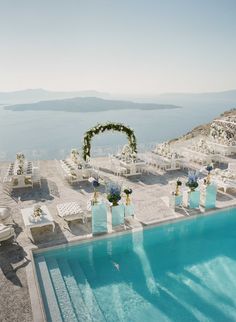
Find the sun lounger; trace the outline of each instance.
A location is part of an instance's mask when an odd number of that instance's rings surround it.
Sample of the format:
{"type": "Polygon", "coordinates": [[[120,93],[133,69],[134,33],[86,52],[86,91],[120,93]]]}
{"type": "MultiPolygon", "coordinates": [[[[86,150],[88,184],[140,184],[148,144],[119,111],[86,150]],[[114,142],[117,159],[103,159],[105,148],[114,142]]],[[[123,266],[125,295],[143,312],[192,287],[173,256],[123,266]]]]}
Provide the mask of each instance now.
{"type": "Polygon", "coordinates": [[[232,162],[228,163],[228,170],[234,173],[236,173],[236,162],[232,162]]]}
{"type": "Polygon", "coordinates": [[[2,224],[0,224],[0,244],[3,241],[7,240],[14,236],[15,236],[15,234],[14,229],[10,226],[6,226],[2,224]]]}
{"type": "Polygon", "coordinates": [[[9,220],[13,221],[12,220],[11,212],[9,207],[0,207],[0,222],[6,223],[10,221],[9,220]]]}
{"type": "Polygon", "coordinates": [[[223,188],[224,192],[227,192],[227,189],[231,188],[236,189],[236,179],[232,180],[225,178],[219,177],[215,177],[214,180],[215,183],[217,184],[218,188],[223,188]]]}
{"type": "Polygon", "coordinates": [[[110,169],[114,174],[118,176],[125,175],[127,173],[127,169],[124,167],[119,165],[119,163],[117,163],[117,160],[110,156],[110,169]]]}
{"type": "Polygon", "coordinates": [[[105,203],[99,203],[92,206],[92,233],[94,234],[105,233],[108,231],[107,222],[107,205],[106,207],[105,203]]]}
{"type": "Polygon", "coordinates": [[[33,175],[32,173],[32,179],[33,185],[37,185],[37,186],[41,187],[41,178],[40,171],[39,167],[33,167],[32,171],[33,175]]]}
{"type": "Polygon", "coordinates": [[[85,221],[85,217],[86,217],[83,211],[80,206],[77,202],[70,202],[66,203],[58,204],[57,207],[58,215],[62,218],[67,221],[71,221],[75,220],[82,219],[83,223],[85,221]]]}

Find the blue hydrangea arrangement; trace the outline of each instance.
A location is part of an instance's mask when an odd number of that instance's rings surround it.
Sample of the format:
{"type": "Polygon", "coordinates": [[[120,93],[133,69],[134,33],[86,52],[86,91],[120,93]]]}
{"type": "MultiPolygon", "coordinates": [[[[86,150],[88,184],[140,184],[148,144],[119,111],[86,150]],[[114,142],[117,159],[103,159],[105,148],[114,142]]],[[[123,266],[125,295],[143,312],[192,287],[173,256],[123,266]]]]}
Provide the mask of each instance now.
{"type": "Polygon", "coordinates": [[[119,184],[112,182],[110,182],[107,186],[107,197],[108,201],[112,203],[114,207],[116,205],[117,205],[119,201],[121,198],[121,186],[119,184]]]}
{"type": "Polygon", "coordinates": [[[198,186],[198,173],[195,171],[189,171],[188,176],[188,182],[187,180],[186,186],[188,186],[193,192],[198,186]]]}
{"type": "Polygon", "coordinates": [[[208,172],[209,175],[210,173],[213,169],[213,166],[211,165],[207,165],[206,169],[208,172]]]}

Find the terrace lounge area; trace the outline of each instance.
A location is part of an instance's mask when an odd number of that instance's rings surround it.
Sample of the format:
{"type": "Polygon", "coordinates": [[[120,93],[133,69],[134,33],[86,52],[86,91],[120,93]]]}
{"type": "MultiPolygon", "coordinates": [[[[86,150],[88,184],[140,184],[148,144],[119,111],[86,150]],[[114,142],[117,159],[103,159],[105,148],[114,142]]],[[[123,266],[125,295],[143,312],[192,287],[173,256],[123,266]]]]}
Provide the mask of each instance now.
{"type": "MultiPolygon", "coordinates": [[[[60,174],[57,170],[57,161],[40,161],[41,177],[41,187],[36,187],[33,189],[18,189],[10,195],[4,191],[1,182],[1,203],[10,208],[12,213],[13,225],[16,236],[16,243],[9,241],[3,241],[0,250],[0,257],[1,267],[0,276],[1,288],[4,294],[0,301],[1,312],[1,316],[8,316],[14,321],[14,312],[10,310],[10,303],[17,302],[18,309],[17,317],[25,321],[32,321],[32,315],[29,289],[26,274],[27,267],[30,263],[29,249],[63,244],[77,240],[91,238],[92,228],[90,218],[86,223],[81,220],[76,220],[66,225],[64,219],[58,216],[57,205],[63,203],[75,201],[79,203],[82,209],[86,209],[88,201],[92,199],[94,193],[91,184],[87,181],[80,182],[76,185],[71,186],[60,174]],[[52,217],[55,227],[54,232],[50,225],[31,229],[31,234],[27,233],[21,212],[26,208],[33,207],[37,204],[47,207],[52,217]]],[[[137,229],[146,225],[154,224],[198,214],[203,214],[204,208],[183,210],[170,208],[166,200],[166,196],[170,196],[173,187],[172,182],[178,179],[184,182],[187,176],[186,170],[178,170],[171,172],[164,172],[154,167],[147,173],[143,173],[139,176],[129,177],[118,177],[113,173],[101,170],[106,167],[107,162],[107,158],[97,158],[93,160],[98,168],[100,176],[106,179],[117,181],[121,184],[130,188],[133,190],[132,201],[135,206],[135,218],[126,224],[126,229],[137,229]]],[[[218,190],[216,207],[218,208],[236,205],[236,190],[230,188],[226,193],[218,190]]],[[[101,196],[106,193],[102,184],[98,192],[101,196]]],[[[108,218],[108,225],[111,225],[111,219],[108,218]]],[[[1,165],[5,168],[5,163],[1,165]]]]}

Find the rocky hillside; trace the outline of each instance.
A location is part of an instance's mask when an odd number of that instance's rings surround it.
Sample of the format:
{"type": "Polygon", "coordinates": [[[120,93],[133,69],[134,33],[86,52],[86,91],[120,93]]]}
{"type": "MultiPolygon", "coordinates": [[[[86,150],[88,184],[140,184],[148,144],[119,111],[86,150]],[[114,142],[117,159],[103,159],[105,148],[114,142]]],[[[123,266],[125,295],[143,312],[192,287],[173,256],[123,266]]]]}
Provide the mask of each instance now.
{"type": "MultiPolygon", "coordinates": [[[[200,125],[196,127],[192,130],[184,135],[178,138],[171,140],[170,143],[173,143],[180,140],[188,140],[195,137],[200,136],[209,136],[210,132],[211,125],[214,121],[214,120],[210,123],[200,125]]],[[[236,108],[232,109],[223,113],[218,117],[215,119],[224,119],[230,117],[234,117],[236,120],[236,108]]]]}

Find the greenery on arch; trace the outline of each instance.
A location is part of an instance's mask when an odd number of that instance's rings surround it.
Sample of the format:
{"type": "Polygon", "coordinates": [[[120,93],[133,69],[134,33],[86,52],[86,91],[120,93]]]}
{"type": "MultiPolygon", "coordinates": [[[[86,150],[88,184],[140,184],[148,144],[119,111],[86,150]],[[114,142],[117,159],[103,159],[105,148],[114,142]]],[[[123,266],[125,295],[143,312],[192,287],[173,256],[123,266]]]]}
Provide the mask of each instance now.
{"type": "Polygon", "coordinates": [[[90,157],[91,143],[92,138],[96,135],[102,133],[106,131],[114,131],[121,132],[125,133],[128,139],[129,145],[132,151],[132,153],[137,153],[137,147],[136,138],[133,130],[129,127],[121,123],[113,123],[109,122],[105,124],[97,124],[97,125],[86,132],[85,132],[84,136],[83,153],[83,157],[85,161],[90,157]]]}

